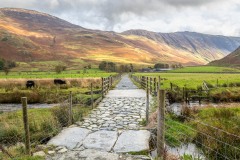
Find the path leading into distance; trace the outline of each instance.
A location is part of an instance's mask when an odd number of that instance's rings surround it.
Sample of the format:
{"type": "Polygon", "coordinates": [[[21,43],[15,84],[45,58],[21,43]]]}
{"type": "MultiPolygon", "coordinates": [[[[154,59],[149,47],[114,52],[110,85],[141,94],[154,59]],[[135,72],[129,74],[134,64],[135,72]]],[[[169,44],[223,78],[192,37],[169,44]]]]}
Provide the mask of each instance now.
{"type": "Polygon", "coordinates": [[[77,159],[84,160],[143,160],[151,159],[147,156],[139,155],[130,155],[125,153],[142,153],[142,151],[149,151],[150,132],[146,130],[141,130],[141,122],[145,119],[146,109],[146,94],[144,90],[138,88],[133,84],[128,75],[124,75],[114,90],[110,90],[109,92],[99,105],[85,118],[83,122],[78,122],[74,125],[64,130],[58,135],[49,141],[48,145],[53,145],[58,147],[52,152],[52,156],[48,155],[46,159],[53,160],[69,159],[73,160],[77,159]]]}

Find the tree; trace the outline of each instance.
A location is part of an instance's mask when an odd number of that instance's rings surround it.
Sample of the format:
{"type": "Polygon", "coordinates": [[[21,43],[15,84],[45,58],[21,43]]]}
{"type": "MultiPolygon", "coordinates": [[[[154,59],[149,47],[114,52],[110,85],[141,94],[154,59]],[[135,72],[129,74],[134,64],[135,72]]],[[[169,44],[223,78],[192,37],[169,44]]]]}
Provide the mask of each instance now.
{"type": "Polygon", "coordinates": [[[178,68],[183,68],[182,64],[180,62],[178,65],[178,68]]]}
{"type": "Polygon", "coordinates": [[[99,65],[99,69],[102,70],[109,72],[113,72],[116,71],[116,64],[112,62],[110,62],[102,61],[99,65]]]}
{"type": "Polygon", "coordinates": [[[4,67],[3,70],[6,76],[7,75],[8,75],[10,71],[10,68],[6,67],[4,67]]]}
{"type": "Polygon", "coordinates": [[[133,72],[134,70],[133,64],[130,64],[130,72],[133,72]]]}
{"type": "Polygon", "coordinates": [[[6,75],[8,75],[10,71],[10,69],[16,67],[16,62],[12,61],[7,61],[3,59],[0,59],[0,70],[3,70],[4,71],[6,75]]]}
{"type": "Polygon", "coordinates": [[[105,70],[106,68],[107,62],[106,61],[102,61],[99,65],[99,69],[101,70],[105,70]]]}
{"type": "Polygon", "coordinates": [[[67,67],[63,65],[59,64],[60,65],[55,66],[55,71],[57,74],[61,73],[61,72],[66,70],[67,67]]]}
{"type": "Polygon", "coordinates": [[[165,64],[161,63],[158,63],[154,65],[154,68],[157,69],[161,68],[165,68],[165,64]]]}
{"type": "Polygon", "coordinates": [[[165,68],[168,68],[166,69],[170,68],[169,64],[165,64],[165,68]]]}
{"type": "Polygon", "coordinates": [[[89,65],[88,63],[88,69],[91,69],[92,68],[90,63],[89,65]]]}
{"type": "Polygon", "coordinates": [[[178,67],[177,66],[176,64],[172,64],[171,67],[172,68],[174,69],[178,67]]]}
{"type": "Polygon", "coordinates": [[[4,66],[4,62],[1,58],[0,60],[0,70],[3,70],[4,66]]]}

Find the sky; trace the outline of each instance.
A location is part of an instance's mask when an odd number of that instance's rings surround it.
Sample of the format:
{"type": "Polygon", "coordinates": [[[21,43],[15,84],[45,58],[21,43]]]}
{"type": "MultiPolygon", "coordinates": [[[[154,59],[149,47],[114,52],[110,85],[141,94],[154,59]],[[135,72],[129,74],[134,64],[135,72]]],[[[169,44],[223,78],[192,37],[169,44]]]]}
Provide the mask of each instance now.
{"type": "Polygon", "coordinates": [[[165,32],[190,31],[217,35],[236,36],[240,36],[240,0],[0,0],[0,7],[22,8],[35,10],[47,13],[58,17],[88,29],[96,29],[100,30],[122,32],[131,29],[143,29],[156,32],[165,32]]]}

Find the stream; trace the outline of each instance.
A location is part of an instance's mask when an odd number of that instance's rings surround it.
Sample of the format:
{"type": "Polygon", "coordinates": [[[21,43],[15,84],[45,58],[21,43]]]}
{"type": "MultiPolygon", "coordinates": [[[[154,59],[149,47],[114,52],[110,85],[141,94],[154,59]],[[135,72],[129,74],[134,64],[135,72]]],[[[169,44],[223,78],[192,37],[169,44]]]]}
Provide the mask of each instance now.
{"type": "MultiPolygon", "coordinates": [[[[221,106],[230,106],[236,103],[214,103],[204,102],[201,104],[200,105],[198,101],[193,101],[189,103],[188,106],[188,107],[192,108],[195,107],[200,108],[208,106],[216,107],[221,106]]],[[[181,113],[182,108],[183,104],[184,103],[174,103],[170,104],[168,107],[167,105],[167,110],[177,115],[180,115],[181,113]]]]}
{"type": "MultiPolygon", "coordinates": [[[[174,155],[178,157],[181,157],[185,155],[191,155],[193,159],[194,158],[200,160],[205,160],[206,158],[201,150],[202,149],[197,148],[197,146],[196,145],[192,143],[187,143],[189,144],[183,144],[179,147],[173,147],[167,146],[167,151],[170,155],[174,155]]],[[[155,150],[151,152],[151,156],[154,158],[155,157],[157,157],[157,150],[155,150]]]]}
{"type": "MultiPolygon", "coordinates": [[[[0,112],[7,112],[16,111],[22,109],[22,104],[0,104],[0,112]]],[[[28,104],[28,108],[32,109],[35,108],[51,108],[58,105],[59,104],[44,104],[38,103],[36,104],[28,104]]]]}

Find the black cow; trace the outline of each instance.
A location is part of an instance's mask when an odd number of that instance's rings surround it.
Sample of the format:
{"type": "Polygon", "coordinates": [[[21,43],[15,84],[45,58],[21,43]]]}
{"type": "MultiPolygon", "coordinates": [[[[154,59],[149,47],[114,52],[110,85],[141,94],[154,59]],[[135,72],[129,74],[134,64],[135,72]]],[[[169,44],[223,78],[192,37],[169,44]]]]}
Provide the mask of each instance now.
{"type": "Polygon", "coordinates": [[[59,79],[54,79],[54,83],[55,85],[59,85],[66,84],[66,81],[59,79]]]}
{"type": "Polygon", "coordinates": [[[29,88],[35,87],[35,82],[31,80],[28,80],[26,83],[26,87],[29,88]]]}

